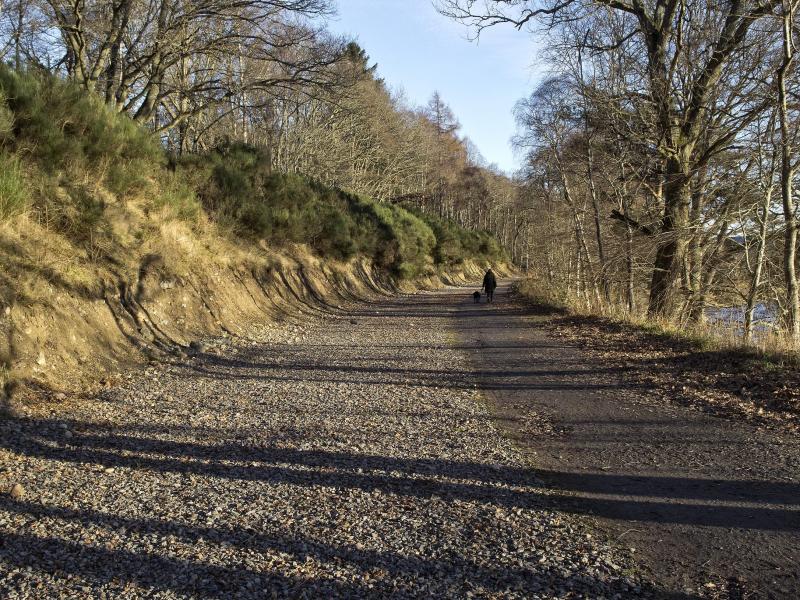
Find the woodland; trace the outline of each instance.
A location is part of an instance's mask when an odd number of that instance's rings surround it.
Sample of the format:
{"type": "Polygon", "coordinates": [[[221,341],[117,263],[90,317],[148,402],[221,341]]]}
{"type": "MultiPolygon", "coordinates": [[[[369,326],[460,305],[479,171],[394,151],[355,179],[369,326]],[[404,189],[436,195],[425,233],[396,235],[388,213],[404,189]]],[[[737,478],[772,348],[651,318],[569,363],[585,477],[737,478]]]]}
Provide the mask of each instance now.
{"type": "Polygon", "coordinates": [[[532,276],[548,296],[598,310],[640,314],[677,323],[703,322],[712,306],[741,307],[744,341],[751,339],[759,311],[773,314],[782,334],[794,344],[800,337],[800,306],[797,277],[796,139],[798,127],[797,22],[795,0],[552,0],[439,0],[435,6],[477,39],[487,28],[507,26],[547,40],[541,58],[548,74],[514,108],[519,130],[513,141],[523,160],[519,173],[507,174],[487,162],[460,129],[458,119],[439,92],[424,106],[414,106],[381,78],[366,49],[329,31],[325,20],[336,11],[331,0],[111,0],[4,0],[0,6],[0,57],[18,71],[51,73],[70,81],[158,135],[171,156],[181,157],[239,144],[258,149],[272,172],[300,175],[384,203],[399,204],[497,237],[513,261],[532,276]]]}

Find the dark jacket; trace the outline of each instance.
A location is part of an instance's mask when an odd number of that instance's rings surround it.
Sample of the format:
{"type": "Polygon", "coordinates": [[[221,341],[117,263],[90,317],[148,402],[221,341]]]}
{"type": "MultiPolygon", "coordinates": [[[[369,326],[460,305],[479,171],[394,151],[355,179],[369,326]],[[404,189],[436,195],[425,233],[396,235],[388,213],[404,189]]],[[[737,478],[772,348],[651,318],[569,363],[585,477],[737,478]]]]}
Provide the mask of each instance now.
{"type": "Polygon", "coordinates": [[[493,292],[497,286],[497,282],[494,273],[488,270],[484,277],[483,282],[483,288],[488,292],[493,292]]]}

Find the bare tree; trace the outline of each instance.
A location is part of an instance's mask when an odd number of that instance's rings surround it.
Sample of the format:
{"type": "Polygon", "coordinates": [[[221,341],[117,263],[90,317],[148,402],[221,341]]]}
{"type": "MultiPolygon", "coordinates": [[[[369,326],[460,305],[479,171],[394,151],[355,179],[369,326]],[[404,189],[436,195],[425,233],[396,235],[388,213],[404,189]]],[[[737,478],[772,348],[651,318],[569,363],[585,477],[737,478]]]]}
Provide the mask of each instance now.
{"type": "Polygon", "coordinates": [[[12,27],[11,34],[27,38],[17,42],[18,49],[26,45],[32,49],[27,58],[45,67],[59,69],[88,90],[102,95],[109,106],[128,113],[137,121],[150,123],[160,130],[171,129],[209,109],[228,110],[262,100],[272,91],[290,86],[323,86],[331,82],[332,66],[340,59],[344,44],[313,25],[312,19],[328,14],[332,9],[329,0],[201,0],[194,2],[179,0],[36,0],[32,7],[24,0],[9,0],[18,8],[24,7],[46,21],[46,27],[28,31],[12,27]]]}
{"type": "Polygon", "coordinates": [[[763,47],[769,47],[764,28],[756,29],[753,25],[775,12],[781,3],[776,0],[758,1],[740,0],[719,4],[665,0],[643,3],[636,0],[566,0],[553,2],[486,0],[444,0],[438,4],[443,13],[471,25],[474,31],[504,23],[520,28],[542,23],[552,31],[580,19],[597,25],[608,18],[608,13],[619,16],[625,27],[623,33],[603,39],[598,35],[612,30],[595,26],[592,44],[596,50],[627,48],[642,78],[626,95],[641,117],[647,141],[655,147],[663,162],[662,179],[663,209],[650,286],[649,313],[671,315],[679,308],[678,294],[691,232],[690,212],[692,180],[698,170],[716,155],[730,147],[739,132],[756,117],[763,106],[753,100],[752,88],[760,83],[757,77],[742,77],[745,62],[751,71],[763,69],[757,59],[763,47]],[[761,46],[753,43],[756,36],[760,38],[761,46]]]}
{"type": "Polygon", "coordinates": [[[787,97],[787,79],[791,74],[795,58],[795,29],[794,16],[798,3],[794,0],[781,0],[782,57],[776,79],[778,98],[778,112],[781,140],[781,159],[780,178],[785,232],[784,243],[784,273],[786,288],[787,327],[790,337],[795,344],[800,340],[800,300],[796,269],[797,227],[797,217],[793,194],[794,167],[792,154],[793,150],[793,135],[791,130],[789,109],[787,97]]]}

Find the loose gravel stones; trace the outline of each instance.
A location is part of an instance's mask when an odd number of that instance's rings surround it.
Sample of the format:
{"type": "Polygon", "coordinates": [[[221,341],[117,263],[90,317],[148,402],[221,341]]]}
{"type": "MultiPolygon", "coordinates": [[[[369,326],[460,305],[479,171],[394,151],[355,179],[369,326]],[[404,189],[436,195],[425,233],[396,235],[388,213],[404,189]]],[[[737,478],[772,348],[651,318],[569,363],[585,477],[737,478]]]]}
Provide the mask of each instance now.
{"type": "Polygon", "coordinates": [[[10,497],[15,500],[21,500],[25,495],[25,491],[22,485],[16,482],[11,488],[9,492],[10,497]]]}
{"type": "Polygon", "coordinates": [[[246,338],[203,343],[202,350],[173,364],[149,367],[122,386],[68,404],[44,405],[18,418],[0,421],[0,486],[15,482],[28,493],[0,496],[0,596],[6,598],[435,598],[626,598],[651,595],[652,590],[628,573],[624,557],[587,533],[578,521],[548,509],[547,493],[519,452],[494,428],[463,351],[449,332],[447,315],[425,304],[424,297],[375,304],[307,322],[259,329],[246,338]]]}

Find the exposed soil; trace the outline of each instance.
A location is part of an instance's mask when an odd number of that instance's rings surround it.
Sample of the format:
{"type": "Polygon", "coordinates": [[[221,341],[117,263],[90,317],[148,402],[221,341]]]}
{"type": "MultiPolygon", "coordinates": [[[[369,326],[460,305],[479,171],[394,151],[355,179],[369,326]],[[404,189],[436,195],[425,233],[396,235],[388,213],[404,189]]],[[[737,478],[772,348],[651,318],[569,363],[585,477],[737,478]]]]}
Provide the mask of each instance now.
{"type": "Polygon", "coordinates": [[[725,370],[719,367],[725,356],[689,356],[690,350],[603,320],[571,317],[515,302],[502,289],[497,303],[457,314],[454,324],[465,344],[474,346],[473,359],[496,416],[519,445],[528,451],[539,475],[560,494],[551,498],[558,509],[590,517],[621,545],[633,549],[640,564],[663,589],[719,598],[800,598],[798,551],[800,532],[800,444],[791,429],[793,421],[784,398],[780,414],[769,414],[740,394],[741,384],[760,378],[763,389],[784,387],[743,369],[738,356],[730,356],[725,370]]]}
{"type": "MultiPolygon", "coordinates": [[[[200,253],[188,240],[179,270],[161,254],[146,254],[130,272],[108,277],[98,275],[88,280],[96,290],[71,289],[49,284],[43,298],[28,298],[7,306],[0,303],[0,410],[13,412],[14,394],[5,393],[19,385],[48,389],[55,393],[80,391],[119,372],[151,362],[184,357],[191,350],[190,344],[206,337],[243,335],[252,324],[280,321],[305,309],[317,313],[331,310],[350,301],[414,290],[420,287],[436,287],[445,282],[459,284],[479,276],[483,268],[468,261],[456,269],[438,272],[412,281],[397,279],[364,257],[345,263],[323,259],[299,245],[276,252],[265,247],[245,254],[238,248],[209,246],[200,253]],[[216,251],[213,261],[208,253],[216,251]]],[[[190,235],[179,228],[174,234],[181,239],[190,235]]]]}

